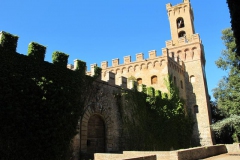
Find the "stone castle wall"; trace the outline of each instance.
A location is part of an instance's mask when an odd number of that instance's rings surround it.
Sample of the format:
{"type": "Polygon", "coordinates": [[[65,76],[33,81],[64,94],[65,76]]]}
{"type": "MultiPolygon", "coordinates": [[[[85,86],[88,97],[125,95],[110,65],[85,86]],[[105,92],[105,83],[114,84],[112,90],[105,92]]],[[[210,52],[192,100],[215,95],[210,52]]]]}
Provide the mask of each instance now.
{"type": "MultiPolygon", "coordinates": [[[[119,59],[112,59],[112,66],[108,66],[108,62],[106,61],[102,62],[101,65],[102,71],[101,80],[108,82],[111,81],[111,84],[120,86],[127,83],[127,88],[132,88],[130,81],[126,79],[133,78],[133,77],[137,80],[139,84],[143,84],[148,87],[152,87],[163,92],[167,92],[166,84],[165,83],[165,79],[168,75],[172,75],[175,79],[175,83],[179,88],[180,94],[182,98],[186,99],[186,95],[185,90],[186,85],[184,80],[185,72],[185,66],[182,60],[178,57],[176,57],[168,52],[169,51],[163,48],[161,56],[157,56],[157,52],[155,50],[149,51],[149,57],[144,59],[144,54],[140,53],[136,54],[136,61],[131,62],[131,56],[124,56],[124,64],[119,64],[119,59]],[[157,80],[153,83],[152,77],[156,76],[157,80]],[[141,79],[141,82],[138,80],[141,79]]],[[[86,73],[86,74],[91,76],[93,73],[94,67],[97,64],[91,64],[91,70],[86,73]]],[[[69,68],[74,68],[74,66],[69,66],[69,68]]]]}
{"type": "MultiPolygon", "coordinates": [[[[80,156],[82,159],[87,158],[93,158],[94,148],[92,148],[101,144],[104,150],[101,152],[114,153],[121,151],[121,134],[120,136],[121,130],[121,122],[119,109],[116,98],[114,97],[114,93],[117,93],[121,88],[118,86],[98,80],[99,81],[95,81],[91,91],[89,93],[89,100],[84,107],[84,115],[80,118],[79,123],[79,128],[78,133],[73,140],[73,151],[74,149],[73,155],[76,160],[78,160],[80,156]],[[101,131],[97,128],[93,128],[92,133],[88,133],[91,130],[89,122],[91,117],[93,117],[96,116],[100,118],[104,124],[103,137],[103,144],[98,143],[100,137],[95,137],[98,139],[91,139],[91,134],[101,134],[101,131]]],[[[98,150],[95,152],[99,152],[98,150]]]]}
{"type": "MultiPolygon", "coordinates": [[[[199,34],[196,34],[193,23],[194,19],[193,12],[189,0],[185,0],[181,3],[173,6],[170,3],[166,5],[168,16],[169,17],[172,40],[166,41],[166,48],[162,48],[162,56],[157,56],[157,51],[153,50],[148,52],[148,57],[145,58],[143,53],[136,53],[136,61],[131,61],[131,56],[125,56],[124,59],[123,64],[119,64],[119,58],[113,59],[111,67],[106,60],[101,63],[102,72],[101,79],[102,80],[112,85],[120,86],[126,88],[131,88],[128,78],[133,77],[139,80],[139,84],[144,84],[149,87],[152,87],[163,92],[167,91],[164,79],[168,75],[172,75],[174,83],[178,86],[180,92],[180,96],[186,100],[186,106],[190,109],[195,116],[197,123],[195,127],[194,137],[196,138],[200,136],[199,143],[204,144],[211,144],[211,137],[209,125],[210,121],[208,95],[205,73],[205,55],[202,43],[199,34]],[[181,16],[184,20],[185,26],[182,28],[177,27],[176,19],[181,16]],[[186,31],[186,36],[179,38],[178,33],[183,30],[186,31]],[[154,76],[158,77],[155,83],[152,82],[152,77],[154,76]],[[206,142],[201,143],[202,140],[206,142]]],[[[87,72],[87,75],[92,75],[96,63],[91,66],[91,71],[87,72]]],[[[74,66],[69,66],[69,68],[74,68],[74,66]]]]}

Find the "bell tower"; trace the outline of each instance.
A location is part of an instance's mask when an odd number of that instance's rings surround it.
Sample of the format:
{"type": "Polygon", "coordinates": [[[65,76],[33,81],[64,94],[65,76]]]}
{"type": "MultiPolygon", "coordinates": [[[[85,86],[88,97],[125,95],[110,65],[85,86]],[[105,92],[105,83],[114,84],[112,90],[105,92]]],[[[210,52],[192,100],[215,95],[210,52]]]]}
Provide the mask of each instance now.
{"type": "Polygon", "coordinates": [[[177,45],[178,43],[178,39],[182,37],[184,37],[187,41],[194,33],[195,35],[194,23],[193,25],[194,17],[190,2],[189,0],[183,0],[183,3],[179,4],[175,6],[172,6],[170,3],[166,5],[167,10],[168,14],[169,21],[170,23],[171,35],[173,42],[173,44],[177,45]]]}
{"type": "Polygon", "coordinates": [[[169,20],[172,40],[166,41],[166,48],[163,49],[168,57],[173,59],[177,59],[184,64],[185,68],[184,82],[186,97],[186,105],[188,109],[192,111],[195,121],[194,129],[192,139],[192,146],[207,145],[213,145],[212,134],[210,126],[211,122],[211,118],[209,101],[209,97],[206,79],[205,68],[205,62],[206,64],[204,49],[202,42],[199,35],[195,33],[194,24],[194,17],[192,8],[189,0],[183,0],[182,3],[172,6],[170,3],[166,5],[167,12],[169,20]]]}

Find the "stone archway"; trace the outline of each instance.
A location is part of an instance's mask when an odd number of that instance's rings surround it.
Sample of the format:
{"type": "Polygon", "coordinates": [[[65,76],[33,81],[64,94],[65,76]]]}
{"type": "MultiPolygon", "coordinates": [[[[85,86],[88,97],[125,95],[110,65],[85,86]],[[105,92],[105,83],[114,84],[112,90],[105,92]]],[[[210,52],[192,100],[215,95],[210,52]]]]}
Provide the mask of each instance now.
{"type": "Polygon", "coordinates": [[[103,119],[99,115],[95,114],[90,117],[88,122],[87,141],[87,153],[91,154],[96,153],[104,153],[105,151],[105,124],[103,119]]]}

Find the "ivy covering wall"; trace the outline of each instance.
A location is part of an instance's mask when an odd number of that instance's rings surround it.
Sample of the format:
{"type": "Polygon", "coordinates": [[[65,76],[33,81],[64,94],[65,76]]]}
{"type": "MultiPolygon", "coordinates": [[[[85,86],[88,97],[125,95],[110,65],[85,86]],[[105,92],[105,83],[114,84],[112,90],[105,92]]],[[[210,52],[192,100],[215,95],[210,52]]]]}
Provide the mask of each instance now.
{"type": "Polygon", "coordinates": [[[0,42],[0,126],[1,130],[0,135],[0,151],[1,159],[12,160],[21,159],[56,160],[67,159],[71,154],[71,140],[76,133],[76,128],[78,120],[81,114],[84,101],[81,96],[85,89],[85,62],[79,61],[75,71],[70,70],[66,68],[67,60],[68,55],[61,52],[54,53],[54,64],[43,61],[44,59],[46,47],[36,43],[30,43],[28,51],[28,56],[16,53],[16,49],[18,37],[2,31],[0,42]]]}
{"type": "MultiPolygon", "coordinates": [[[[95,67],[95,75],[91,77],[85,75],[86,63],[78,60],[75,71],[66,68],[68,55],[62,52],[57,51],[53,53],[53,63],[44,62],[46,47],[35,42],[29,44],[27,56],[17,53],[16,50],[18,37],[5,32],[0,33],[0,111],[0,154],[2,159],[15,160],[36,159],[41,160],[61,160],[68,159],[71,155],[71,141],[76,132],[76,128],[79,118],[83,113],[84,104],[86,100],[87,93],[95,79],[101,74],[101,68],[95,67]]],[[[139,92],[135,89],[131,90],[120,90],[116,97],[121,116],[122,125],[121,140],[122,150],[168,150],[189,147],[191,136],[193,129],[193,121],[190,114],[185,110],[184,103],[179,97],[177,88],[173,84],[170,77],[166,82],[169,92],[167,93],[162,93],[151,88],[143,88],[143,92],[139,92]]]]}
{"type": "Polygon", "coordinates": [[[193,130],[194,121],[190,112],[187,111],[184,106],[184,102],[179,96],[178,88],[173,84],[171,76],[166,80],[166,84],[168,88],[168,93],[162,93],[156,89],[156,91],[151,87],[143,90],[143,92],[139,92],[135,89],[129,91],[123,90],[120,93],[116,94],[118,101],[121,113],[123,130],[122,131],[122,136],[124,140],[122,144],[123,150],[147,150],[151,151],[156,150],[161,151],[174,149],[187,148],[191,146],[191,138],[193,130]]]}

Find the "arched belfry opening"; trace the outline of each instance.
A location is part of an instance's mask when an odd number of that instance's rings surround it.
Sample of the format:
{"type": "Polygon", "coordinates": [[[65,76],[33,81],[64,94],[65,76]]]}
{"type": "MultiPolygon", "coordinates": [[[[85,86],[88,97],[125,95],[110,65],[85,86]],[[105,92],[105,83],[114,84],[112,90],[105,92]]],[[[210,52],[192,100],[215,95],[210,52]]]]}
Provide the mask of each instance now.
{"type": "Polygon", "coordinates": [[[184,37],[186,36],[186,32],[184,31],[180,31],[178,35],[179,38],[184,37]]]}
{"type": "Polygon", "coordinates": [[[89,154],[100,153],[104,153],[105,151],[105,125],[104,121],[100,115],[94,114],[89,118],[87,130],[87,153],[89,154]]]}
{"type": "Polygon", "coordinates": [[[184,20],[182,17],[178,17],[180,18],[177,18],[176,22],[177,24],[177,28],[181,28],[185,27],[184,20]]]}

